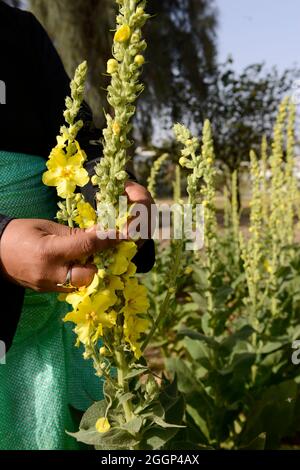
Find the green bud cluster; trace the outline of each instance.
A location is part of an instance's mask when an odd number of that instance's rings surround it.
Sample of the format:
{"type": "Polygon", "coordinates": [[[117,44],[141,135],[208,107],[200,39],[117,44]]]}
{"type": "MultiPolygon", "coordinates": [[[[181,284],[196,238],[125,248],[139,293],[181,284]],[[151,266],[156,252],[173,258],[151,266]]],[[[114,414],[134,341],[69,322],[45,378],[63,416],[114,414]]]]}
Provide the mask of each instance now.
{"type": "Polygon", "coordinates": [[[213,281],[216,270],[217,257],[217,227],[215,205],[215,176],[216,172],[214,164],[215,160],[214,149],[211,126],[209,120],[205,120],[203,128],[201,153],[198,153],[200,148],[200,144],[197,138],[193,137],[191,133],[185,126],[177,123],[174,127],[174,132],[179,143],[181,143],[184,147],[181,152],[181,157],[178,163],[183,167],[192,171],[187,178],[188,203],[195,207],[196,204],[201,201],[204,207],[205,227],[205,231],[204,236],[205,240],[206,260],[208,276],[208,287],[207,292],[208,310],[208,314],[212,315],[214,310],[212,288],[213,281]],[[202,187],[200,187],[200,181],[203,181],[202,187]]]}
{"type": "Polygon", "coordinates": [[[169,154],[165,153],[160,156],[160,157],[156,159],[151,168],[150,175],[147,181],[148,186],[148,190],[151,194],[154,199],[156,196],[157,178],[164,163],[165,163],[169,156],[169,154]]]}
{"type": "Polygon", "coordinates": [[[258,288],[262,279],[262,263],[264,256],[264,241],[262,237],[263,218],[261,193],[262,175],[261,169],[256,155],[254,151],[250,151],[252,189],[252,194],[250,204],[250,228],[249,226],[250,237],[246,244],[241,235],[241,256],[244,262],[247,283],[249,295],[251,322],[253,327],[256,328],[256,309],[259,298],[259,290],[258,288]]]}
{"type": "Polygon", "coordinates": [[[284,178],[285,180],[284,188],[285,192],[285,204],[286,208],[284,213],[285,217],[285,220],[282,226],[284,239],[286,240],[286,244],[291,245],[294,241],[294,220],[296,213],[296,206],[298,197],[297,184],[294,174],[295,156],[295,133],[296,111],[296,106],[291,102],[289,102],[288,111],[287,134],[287,138],[286,161],[284,178]]]}
{"type": "Polygon", "coordinates": [[[75,120],[78,114],[84,98],[84,94],[87,71],[88,70],[86,61],[85,61],[79,65],[75,72],[75,74],[70,86],[71,88],[71,97],[67,97],[65,101],[66,108],[63,114],[66,122],[70,127],[62,126],[61,129],[61,134],[67,135],[69,141],[74,141],[83,125],[82,120],[75,120]]]}
{"type": "Polygon", "coordinates": [[[111,82],[107,89],[108,93],[107,99],[113,110],[112,114],[106,114],[107,127],[103,130],[103,156],[95,169],[97,175],[92,181],[99,186],[97,197],[98,204],[116,204],[120,195],[124,192],[124,186],[127,178],[126,167],[129,160],[128,149],[131,145],[129,137],[132,126],[130,122],[135,112],[135,101],[143,90],[143,86],[139,81],[143,59],[142,53],[146,48],[146,43],[143,39],[141,31],[148,17],[144,10],[146,2],[138,0],[124,0],[118,2],[120,9],[117,19],[117,30],[114,38],[113,51],[113,59],[109,59],[108,70],[111,75],[111,82]]]}

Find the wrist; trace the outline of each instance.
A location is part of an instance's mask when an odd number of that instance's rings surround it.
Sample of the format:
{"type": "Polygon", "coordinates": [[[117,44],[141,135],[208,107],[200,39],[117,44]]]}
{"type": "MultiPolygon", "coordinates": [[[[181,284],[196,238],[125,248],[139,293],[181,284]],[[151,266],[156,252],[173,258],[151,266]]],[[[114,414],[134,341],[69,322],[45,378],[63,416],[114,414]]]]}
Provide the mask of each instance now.
{"type": "Polygon", "coordinates": [[[0,274],[2,274],[3,269],[2,271],[1,254],[1,238],[6,228],[11,221],[14,220],[12,217],[9,217],[0,215],[0,274]]]}

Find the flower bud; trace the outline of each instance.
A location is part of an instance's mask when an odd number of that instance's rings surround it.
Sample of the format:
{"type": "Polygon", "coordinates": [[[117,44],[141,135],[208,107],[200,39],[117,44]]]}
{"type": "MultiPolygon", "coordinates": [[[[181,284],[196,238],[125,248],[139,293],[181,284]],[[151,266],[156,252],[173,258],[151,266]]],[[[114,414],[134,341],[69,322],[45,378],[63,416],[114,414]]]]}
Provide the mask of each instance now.
{"type": "Polygon", "coordinates": [[[91,182],[94,186],[98,184],[98,177],[97,175],[93,175],[91,178],[91,182]]]}
{"type": "Polygon", "coordinates": [[[113,74],[113,73],[117,72],[119,63],[114,59],[109,59],[107,63],[107,73],[109,74],[113,74]]]}
{"type": "Polygon", "coordinates": [[[136,56],[134,60],[135,64],[139,65],[137,66],[142,66],[145,62],[144,56],[140,54],[136,55],[136,56]]]}
{"type": "Polygon", "coordinates": [[[126,179],[127,175],[128,174],[124,171],[119,171],[121,172],[118,172],[115,176],[118,181],[122,181],[126,179]]]}
{"type": "Polygon", "coordinates": [[[144,15],[145,12],[143,8],[142,7],[138,7],[136,11],[136,13],[139,17],[140,16],[144,15]]]}
{"type": "Polygon", "coordinates": [[[124,24],[117,30],[114,36],[114,41],[122,43],[128,41],[131,35],[131,31],[130,27],[126,24],[124,24]]]}
{"type": "Polygon", "coordinates": [[[119,135],[121,130],[121,128],[118,122],[116,121],[115,120],[112,127],[113,131],[113,132],[115,135],[119,135]]]}
{"type": "Polygon", "coordinates": [[[179,164],[183,167],[188,163],[189,163],[189,159],[185,157],[181,157],[179,160],[179,164]]]}

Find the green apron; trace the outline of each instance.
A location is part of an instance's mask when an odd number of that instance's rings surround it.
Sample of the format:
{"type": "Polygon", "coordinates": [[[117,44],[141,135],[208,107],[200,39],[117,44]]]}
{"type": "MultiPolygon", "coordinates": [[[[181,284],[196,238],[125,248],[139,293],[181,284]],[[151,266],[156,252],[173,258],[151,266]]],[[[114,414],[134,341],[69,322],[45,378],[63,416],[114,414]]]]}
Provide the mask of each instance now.
{"type": "MultiPolygon", "coordinates": [[[[65,431],[74,431],[75,426],[69,407],[84,411],[95,401],[103,398],[102,382],[95,376],[91,361],[85,361],[82,357],[82,350],[74,347],[75,337],[70,323],[63,323],[62,319],[68,308],[66,304],[58,301],[55,293],[37,293],[26,289],[22,312],[13,344],[6,356],[6,364],[0,365],[0,450],[20,450],[43,449],[58,450],[79,448],[74,439],[67,435],[65,431]]],[[[43,186],[41,179],[45,168],[45,160],[40,157],[0,151],[0,213],[19,218],[35,218],[54,219],[57,210],[55,189],[43,186]]],[[[9,315],[9,305],[10,299],[6,299],[3,291],[0,315],[9,315]]]]}

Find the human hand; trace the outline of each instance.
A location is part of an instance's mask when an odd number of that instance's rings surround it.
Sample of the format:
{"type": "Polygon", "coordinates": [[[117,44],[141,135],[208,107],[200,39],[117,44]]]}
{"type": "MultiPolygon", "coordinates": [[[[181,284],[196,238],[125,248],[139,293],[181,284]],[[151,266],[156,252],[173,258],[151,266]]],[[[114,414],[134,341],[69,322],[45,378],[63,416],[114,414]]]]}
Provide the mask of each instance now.
{"type": "Polygon", "coordinates": [[[65,282],[69,268],[72,266],[71,277],[71,282],[74,287],[80,287],[90,284],[97,270],[93,264],[80,265],[80,260],[88,258],[98,252],[114,246],[119,240],[109,238],[109,231],[105,239],[97,237],[96,227],[87,231],[80,229],[73,229],[51,221],[40,219],[13,219],[6,227],[1,237],[0,248],[1,273],[9,280],[25,287],[44,292],[50,291],[63,292],[69,292],[73,290],[56,286],[65,282]]]}
{"type": "MultiPolygon", "coordinates": [[[[130,204],[136,204],[137,212],[139,208],[138,206],[141,205],[145,207],[145,216],[141,218],[141,224],[146,224],[146,231],[140,226],[140,231],[142,236],[138,244],[139,245],[146,240],[151,238],[153,234],[154,229],[152,217],[155,213],[154,211],[155,203],[151,195],[148,190],[141,185],[135,182],[131,181],[127,181],[125,187],[125,193],[128,198],[130,204]]],[[[133,237],[133,233],[130,229],[131,223],[136,217],[135,213],[134,215],[130,220],[127,226],[126,236],[133,237]]]]}

